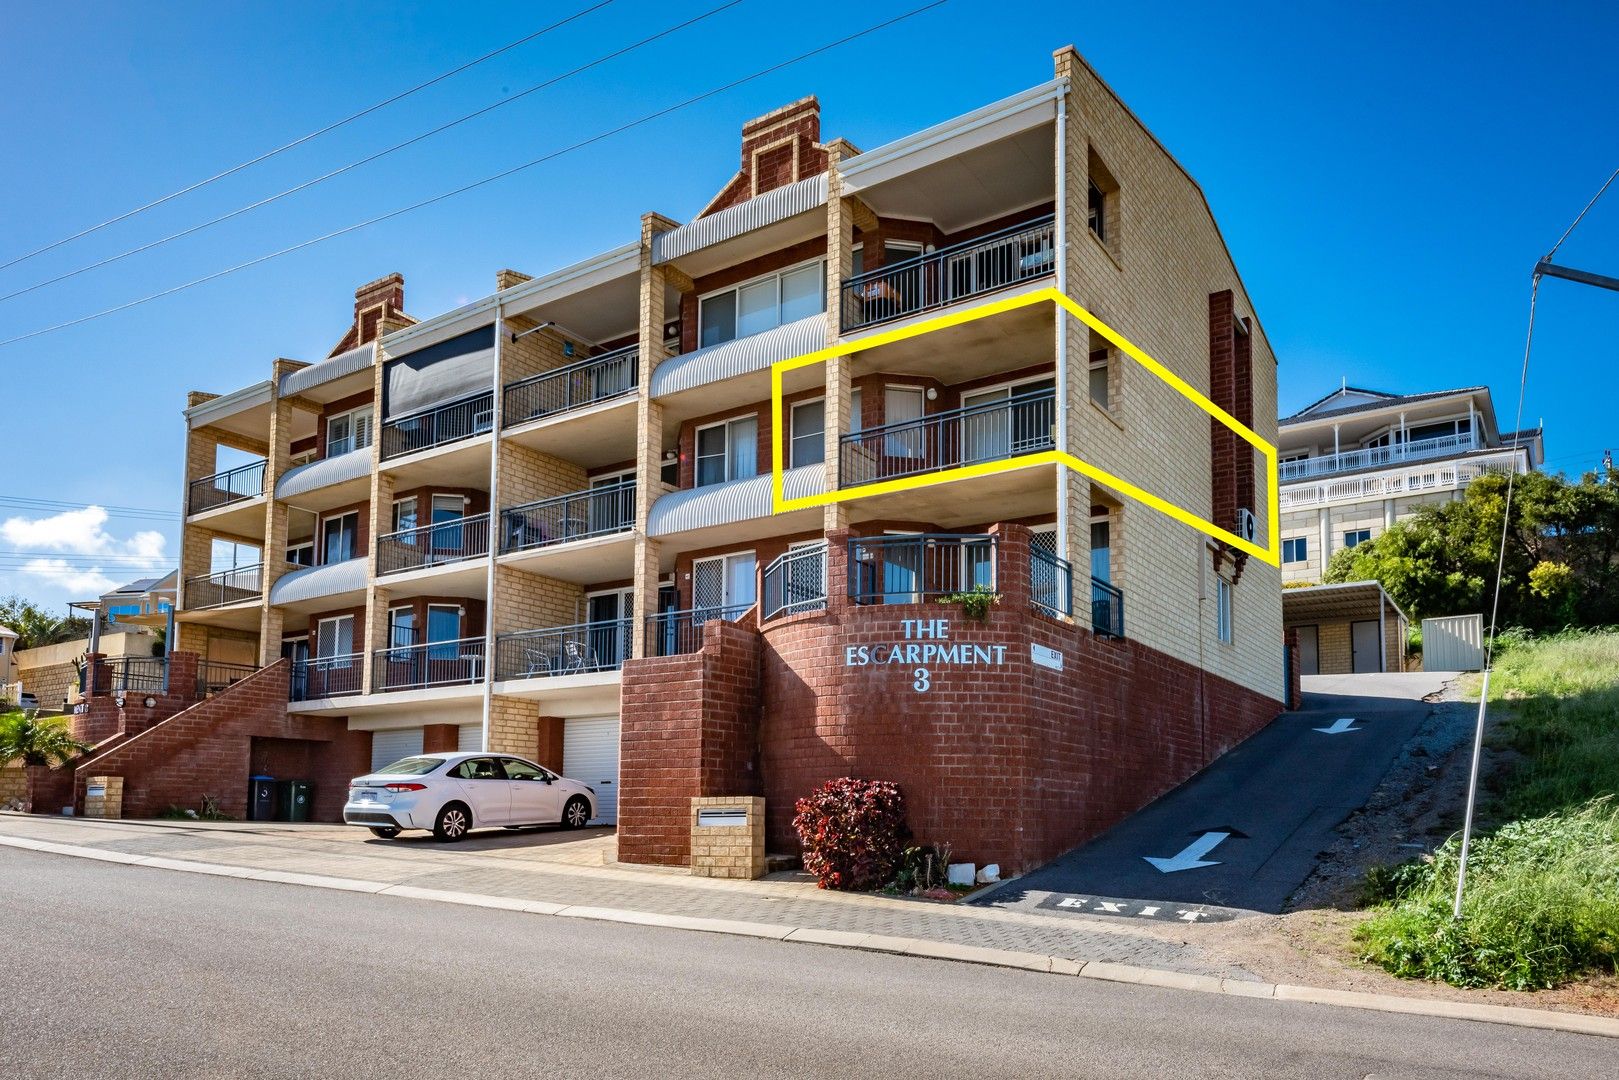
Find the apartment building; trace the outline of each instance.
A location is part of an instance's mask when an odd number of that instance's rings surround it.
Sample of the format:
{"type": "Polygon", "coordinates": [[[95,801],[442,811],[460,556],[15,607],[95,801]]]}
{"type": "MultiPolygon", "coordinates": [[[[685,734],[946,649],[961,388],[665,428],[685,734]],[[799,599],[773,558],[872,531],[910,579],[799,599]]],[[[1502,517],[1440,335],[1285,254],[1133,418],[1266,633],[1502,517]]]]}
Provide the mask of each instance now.
{"type": "MultiPolygon", "coordinates": [[[[692,796],[765,795],[773,850],[791,850],[792,802],[822,780],[851,773],[900,781],[916,835],[1009,867],[1032,865],[1082,841],[1198,769],[1274,717],[1285,696],[1279,571],[1069,469],[1050,464],[955,480],[954,468],[1063,449],[1228,529],[1269,527],[1256,455],[1184,396],[1049,301],[1029,304],[785,373],[780,431],[774,430],[770,375],[776,362],[1044,289],[1064,291],[1267,440],[1276,438],[1276,363],[1200,188],[1075,51],[1061,49],[1050,81],[882,147],[823,137],[818,101],[807,97],[742,126],[739,168],[687,223],[649,212],[625,245],[540,277],[502,270],[490,296],[429,320],[406,315],[402,278],[383,277],[356,292],[351,325],[324,360],[275,360],[266,381],[219,396],[191,395],[177,650],[203,660],[254,651],[261,670],[211,702],[256,691],[260,721],[234,723],[223,757],[248,776],[282,759],[386,762],[412,752],[470,747],[525,754],[595,786],[626,861],[685,862],[692,796]],[[773,513],[772,446],[780,439],[786,499],[838,492],[845,500],[773,513]],[[998,596],[981,621],[946,603],[981,585],[998,596]],[[944,482],[861,495],[886,480],[936,475],[944,482]]],[[[195,742],[177,741],[164,769],[183,772],[195,742]]]]}

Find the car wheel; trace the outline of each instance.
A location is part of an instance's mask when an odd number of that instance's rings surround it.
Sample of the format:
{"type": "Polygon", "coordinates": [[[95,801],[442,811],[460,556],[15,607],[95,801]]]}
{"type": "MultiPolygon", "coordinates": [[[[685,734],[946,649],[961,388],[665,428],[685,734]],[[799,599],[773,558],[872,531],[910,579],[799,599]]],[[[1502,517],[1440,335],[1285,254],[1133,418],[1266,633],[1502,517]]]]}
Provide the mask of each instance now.
{"type": "Polygon", "coordinates": [[[401,829],[397,827],[371,827],[370,832],[378,838],[388,840],[396,837],[400,834],[401,829]]]}
{"type": "Polygon", "coordinates": [[[581,796],[576,796],[568,800],[563,811],[561,824],[564,829],[577,829],[583,827],[590,818],[590,809],[588,801],[581,796]]]}
{"type": "Polygon", "coordinates": [[[471,815],[467,807],[460,803],[448,803],[438,814],[433,831],[436,839],[441,842],[453,843],[464,839],[471,827],[471,815]]]}

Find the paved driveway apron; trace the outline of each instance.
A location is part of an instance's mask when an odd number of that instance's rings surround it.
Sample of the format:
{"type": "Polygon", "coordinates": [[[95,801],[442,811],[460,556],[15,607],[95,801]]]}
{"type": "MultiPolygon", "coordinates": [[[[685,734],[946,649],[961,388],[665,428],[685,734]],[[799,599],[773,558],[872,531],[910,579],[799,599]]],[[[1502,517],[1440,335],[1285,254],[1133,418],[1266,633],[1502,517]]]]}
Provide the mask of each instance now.
{"type": "Polygon", "coordinates": [[[1188,922],[1214,921],[1252,912],[1276,913],[1309,873],[1318,854],[1332,844],[1333,830],[1368,798],[1431,708],[1422,699],[1455,675],[1441,672],[1307,677],[1304,709],[1287,713],[1196,776],[1088,844],[974,902],[981,904],[1050,913],[1188,922]]]}

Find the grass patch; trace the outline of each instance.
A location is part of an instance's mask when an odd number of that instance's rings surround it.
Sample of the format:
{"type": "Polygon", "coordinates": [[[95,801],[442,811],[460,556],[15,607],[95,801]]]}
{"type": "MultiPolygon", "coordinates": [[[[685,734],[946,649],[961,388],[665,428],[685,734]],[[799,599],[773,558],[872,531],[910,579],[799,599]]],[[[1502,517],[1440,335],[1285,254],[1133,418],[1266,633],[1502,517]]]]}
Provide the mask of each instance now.
{"type": "Polygon", "coordinates": [[[1504,823],[1474,841],[1462,919],[1451,917],[1460,840],[1453,836],[1429,860],[1371,870],[1364,883],[1363,898],[1377,913],[1355,931],[1367,959],[1400,976],[1441,980],[1462,987],[1552,988],[1591,972],[1619,972],[1619,753],[1619,631],[1570,631],[1537,640],[1519,632],[1501,635],[1491,682],[1491,708],[1507,713],[1491,744],[1513,751],[1513,764],[1489,783],[1491,795],[1480,819],[1504,823]]]}

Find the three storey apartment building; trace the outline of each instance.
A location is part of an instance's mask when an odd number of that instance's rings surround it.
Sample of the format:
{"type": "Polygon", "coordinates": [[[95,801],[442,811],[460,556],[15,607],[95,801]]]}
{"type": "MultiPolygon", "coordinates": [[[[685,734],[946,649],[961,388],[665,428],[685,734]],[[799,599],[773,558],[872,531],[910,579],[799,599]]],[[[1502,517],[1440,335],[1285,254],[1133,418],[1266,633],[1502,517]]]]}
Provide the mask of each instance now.
{"type": "MultiPolygon", "coordinates": [[[[318,363],[277,360],[264,383],[190,401],[178,650],[204,657],[253,649],[263,670],[242,685],[286,684],[284,714],[232,752],[246,774],[291,751],[385,762],[415,751],[467,747],[523,753],[595,786],[626,861],[684,862],[692,796],[765,795],[773,847],[790,850],[793,801],[827,778],[854,774],[900,781],[916,835],[1013,868],[1055,856],[1181,780],[1274,717],[1285,697],[1279,571],[1069,469],[1049,464],[954,480],[955,468],[1063,449],[1225,528],[1270,528],[1256,454],[1178,392],[1050,302],[1030,303],[902,340],[890,330],[1051,288],[1068,294],[1265,439],[1276,439],[1276,363],[1199,187],[1071,47],[1056,53],[1053,80],[874,150],[822,137],[817,100],[804,99],[743,125],[740,168],[690,222],[647,213],[631,243],[538,278],[503,270],[491,295],[431,320],[407,316],[398,275],[361,287],[347,335],[318,363]],[[831,346],[832,359],[783,374],[780,431],[770,402],[773,364],[831,346]],[[844,500],[776,512],[770,468],[779,441],[785,498],[846,492],[844,500]],[[956,602],[976,588],[996,596],[981,619],[956,602]],[[937,475],[944,481],[890,491],[889,480],[937,475]],[[837,356],[835,347],[880,337],[884,343],[837,356]]],[[[179,748],[164,768],[186,770],[179,748]]]]}

